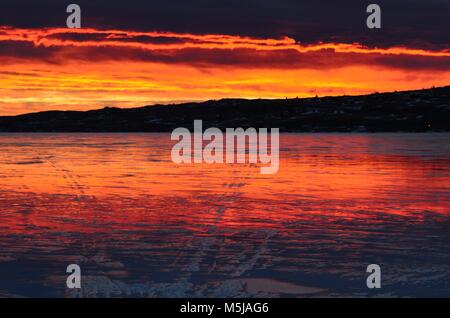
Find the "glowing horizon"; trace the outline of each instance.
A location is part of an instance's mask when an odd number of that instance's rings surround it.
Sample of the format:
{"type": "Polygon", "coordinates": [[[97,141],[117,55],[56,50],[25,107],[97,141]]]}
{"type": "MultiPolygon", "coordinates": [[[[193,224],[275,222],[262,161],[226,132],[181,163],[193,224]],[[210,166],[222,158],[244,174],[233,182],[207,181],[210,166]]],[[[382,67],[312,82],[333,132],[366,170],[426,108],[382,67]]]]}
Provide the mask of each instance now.
{"type": "Polygon", "coordinates": [[[0,59],[0,115],[13,115],[46,110],[88,110],[111,106],[124,108],[151,105],[226,98],[287,98],[316,96],[355,95],[382,92],[420,89],[435,86],[445,86],[450,84],[450,50],[428,50],[405,46],[370,47],[357,43],[318,42],[314,44],[302,44],[289,37],[265,38],[220,34],[196,34],[155,31],[145,32],[120,30],[47,28],[31,29],[2,26],[0,30],[0,59]]]}

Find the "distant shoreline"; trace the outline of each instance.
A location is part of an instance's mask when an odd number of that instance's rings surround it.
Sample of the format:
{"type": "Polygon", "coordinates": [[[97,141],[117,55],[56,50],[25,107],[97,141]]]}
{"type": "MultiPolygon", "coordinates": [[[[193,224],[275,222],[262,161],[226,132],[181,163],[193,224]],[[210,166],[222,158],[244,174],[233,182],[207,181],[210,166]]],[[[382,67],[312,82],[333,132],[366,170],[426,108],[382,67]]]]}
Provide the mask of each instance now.
{"type": "Polygon", "coordinates": [[[115,108],[107,107],[98,110],[84,111],[49,111],[13,116],[0,116],[0,133],[14,132],[21,133],[159,133],[169,132],[178,127],[192,128],[194,120],[202,119],[206,127],[216,127],[220,129],[241,127],[268,128],[280,128],[280,133],[307,133],[316,132],[329,133],[422,132],[450,132],[450,86],[403,92],[377,93],[368,95],[283,99],[227,99],[169,105],[157,105],[134,108],[115,108]]]}
{"type": "MultiPolygon", "coordinates": [[[[283,135],[308,135],[312,134],[319,135],[434,135],[432,134],[441,135],[450,134],[450,131],[425,131],[421,132],[409,131],[373,132],[351,132],[353,131],[345,132],[338,131],[336,132],[280,132],[280,136],[283,135]]],[[[147,135],[169,135],[170,137],[171,132],[147,132],[143,131],[141,132],[137,131],[131,132],[124,131],[102,132],[85,132],[87,131],[79,132],[32,132],[28,131],[20,132],[14,132],[0,131],[0,135],[9,135],[7,136],[16,135],[83,135],[140,135],[138,134],[147,135]]]]}

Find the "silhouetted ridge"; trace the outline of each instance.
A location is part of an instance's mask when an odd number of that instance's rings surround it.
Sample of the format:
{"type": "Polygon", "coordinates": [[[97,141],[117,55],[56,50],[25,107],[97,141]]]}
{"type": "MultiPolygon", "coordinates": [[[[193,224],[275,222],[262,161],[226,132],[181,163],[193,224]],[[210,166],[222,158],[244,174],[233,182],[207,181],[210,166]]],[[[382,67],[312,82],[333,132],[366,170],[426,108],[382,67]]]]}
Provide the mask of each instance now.
{"type": "Polygon", "coordinates": [[[168,132],[178,127],[193,129],[193,120],[202,119],[204,127],[217,127],[223,129],[230,127],[280,128],[280,132],[384,132],[407,131],[415,132],[432,131],[450,131],[450,86],[440,88],[392,93],[378,93],[360,96],[347,96],[315,98],[266,100],[225,99],[200,103],[187,103],[175,105],[158,105],[127,109],[111,107],[83,112],[79,111],[51,111],[14,116],[0,117],[0,131],[5,132],[168,132]]]}

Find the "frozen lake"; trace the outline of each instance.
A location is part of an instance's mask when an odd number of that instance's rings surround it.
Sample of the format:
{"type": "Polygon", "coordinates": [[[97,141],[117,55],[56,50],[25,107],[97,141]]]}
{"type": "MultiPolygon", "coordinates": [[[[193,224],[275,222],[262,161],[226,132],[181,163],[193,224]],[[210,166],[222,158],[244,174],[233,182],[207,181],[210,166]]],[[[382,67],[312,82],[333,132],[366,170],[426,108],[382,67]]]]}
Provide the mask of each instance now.
{"type": "Polygon", "coordinates": [[[261,175],[258,166],[245,164],[207,164],[175,165],[170,159],[171,142],[169,134],[0,134],[0,296],[74,297],[125,296],[152,297],[237,297],[412,296],[450,296],[450,134],[281,134],[280,169],[276,175],[261,175]],[[66,266],[73,262],[82,267],[82,290],[77,291],[66,289],[66,266]],[[382,288],[376,291],[366,288],[366,266],[374,262],[382,267],[382,288]]]}

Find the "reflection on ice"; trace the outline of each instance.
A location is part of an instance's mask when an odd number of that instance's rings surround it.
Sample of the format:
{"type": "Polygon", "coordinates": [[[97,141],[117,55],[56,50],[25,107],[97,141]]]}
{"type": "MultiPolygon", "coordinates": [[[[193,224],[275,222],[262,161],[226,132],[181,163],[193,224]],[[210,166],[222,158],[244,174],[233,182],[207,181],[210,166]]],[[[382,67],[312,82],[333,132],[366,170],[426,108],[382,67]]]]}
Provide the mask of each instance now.
{"type": "Polygon", "coordinates": [[[2,134],[0,141],[0,296],[36,296],[95,297],[104,296],[175,297],[290,296],[295,297],[352,296],[448,296],[450,276],[450,147],[448,134],[302,134],[280,135],[280,171],[275,175],[260,175],[258,165],[222,165],[218,164],[176,165],[170,159],[171,140],[169,134],[2,134]],[[81,264],[83,274],[83,288],[80,292],[65,289],[65,267],[71,263],[81,264]],[[383,273],[383,289],[373,292],[365,287],[366,266],[371,263],[381,264],[383,273]]]}

